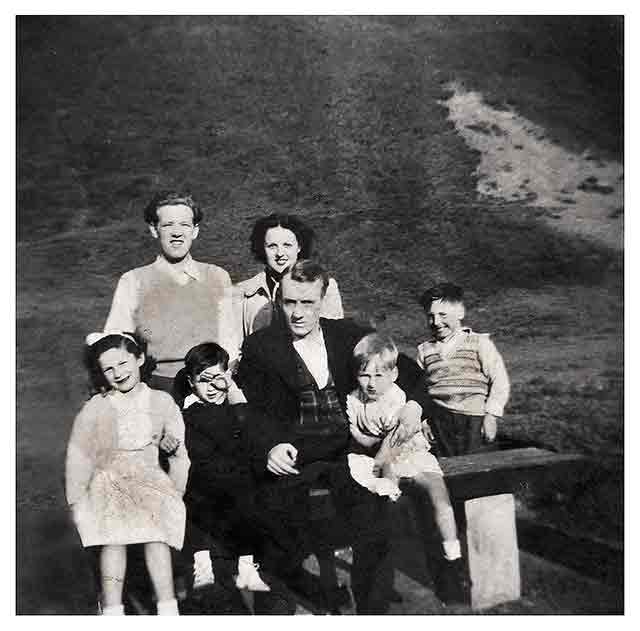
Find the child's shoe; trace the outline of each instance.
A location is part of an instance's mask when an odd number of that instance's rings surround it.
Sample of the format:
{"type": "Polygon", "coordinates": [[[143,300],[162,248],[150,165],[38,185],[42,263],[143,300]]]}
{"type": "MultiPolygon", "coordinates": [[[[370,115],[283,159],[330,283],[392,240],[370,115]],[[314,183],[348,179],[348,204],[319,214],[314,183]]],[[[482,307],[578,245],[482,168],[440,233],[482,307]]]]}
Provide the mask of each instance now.
{"type": "Polygon", "coordinates": [[[157,602],[157,615],[162,616],[178,616],[179,612],[177,602],[175,598],[157,602]]]}
{"type": "Polygon", "coordinates": [[[235,582],[237,588],[255,592],[269,592],[270,588],[262,579],[258,572],[259,564],[253,562],[253,557],[246,558],[240,557],[238,563],[238,573],[235,582]]]}
{"type": "Polygon", "coordinates": [[[120,616],[124,615],[124,607],[121,603],[120,605],[116,605],[105,607],[100,607],[101,615],[106,616],[120,616]]]}
{"type": "Polygon", "coordinates": [[[462,558],[451,560],[445,560],[441,563],[439,575],[435,583],[435,590],[438,597],[445,605],[460,604],[468,604],[470,597],[470,582],[467,576],[466,564],[462,558]]]}
{"type": "Polygon", "coordinates": [[[194,554],[193,577],[193,590],[198,589],[215,584],[215,577],[213,571],[211,560],[208,550],[206,551],[199,551],[194,554]]]}

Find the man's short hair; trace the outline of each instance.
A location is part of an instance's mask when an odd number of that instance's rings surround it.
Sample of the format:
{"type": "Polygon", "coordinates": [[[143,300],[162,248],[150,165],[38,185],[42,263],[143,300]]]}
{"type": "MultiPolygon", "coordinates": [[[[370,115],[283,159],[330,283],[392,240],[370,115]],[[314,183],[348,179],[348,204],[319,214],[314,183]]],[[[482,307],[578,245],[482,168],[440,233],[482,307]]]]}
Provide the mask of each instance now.
{"type": "Polygon", "coordinates": [[[355,370],[360,370],[370,361],[375,357],[379,357],[383,367],[390,370],[396,367],[398,358],[398,350],[394,342],[389,336],[374,332],[363,337],[356,345],[353,351],[353,357],[355,370]]]}
{"type": "Polygon", "coordinates": [[[190,194],[173,191],[162,191],[155,194],[144,210],[144,218],[145,222],[151,225],[157,225],[159,219],[157,210],[162,206],[181,205],[187,206],[192,210],[194,226],[199,225],[203,217],[203,213],[190,194]]]}
{"type": "Polygon", "coordinates": [[[453,283],[440,283],[426,290],[421,297],[419,302],[425,310],[429,309],[432,303],[438,301],[453,303],[464,304],[463,289],[453,283]]]}
{"type": "Polygon", "coordinates": [[[312,283],[320,279],[322,282],[322,297],[325,296],[329,282],[329,275],[322,265],[307,259],[299,259],[291,268],[287,275],[292,280],[299,282],[307,282],[312,283]]]}

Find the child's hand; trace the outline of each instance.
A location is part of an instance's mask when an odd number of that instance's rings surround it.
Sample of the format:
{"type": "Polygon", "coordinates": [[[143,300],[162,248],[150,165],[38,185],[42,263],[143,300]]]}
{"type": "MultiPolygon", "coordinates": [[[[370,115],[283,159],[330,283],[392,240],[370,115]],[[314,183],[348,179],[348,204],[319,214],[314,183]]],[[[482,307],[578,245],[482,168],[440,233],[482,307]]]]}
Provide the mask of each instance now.
{"type": "Polygon", "coordinates": [[[421,418],[422,408],[411,400],[401,409],[397,415],[398,426],[390,440],[390,446],[395,447],[405,442],[420,430],[421,432],[421,418]]]}
{"type": "Polygon", "coordinates": [[[173,455],[177,450],[181,444],[179,440],[170,433],[165,432],[161,440],[159,445],[160,449],[169,455],[173,455]]]}
{"type": "Polygon", "coordinates": [[[484,417],[482,426],[481,431],[483,437],[486,442],[491,443],[495,441],[497,433],[497,417],[491,414],[487,413],[484,417]]]}
{"type": "Polygon", "coordinates": [[[247,400],[243,392],[236,383],[233,378],[231,371],[230,370],[224,375],[227,381],[228,387],[227,392],[227,396],[229,404],[234,405],[241,403],[247,403],[247,400]]]}
{"type": "Polygon", "coordinates": [[[431,444],[435,441],[435,437],[427,420],[426,419],[422,421],[422,430],[423,434],[430,444],[431,444]]]}

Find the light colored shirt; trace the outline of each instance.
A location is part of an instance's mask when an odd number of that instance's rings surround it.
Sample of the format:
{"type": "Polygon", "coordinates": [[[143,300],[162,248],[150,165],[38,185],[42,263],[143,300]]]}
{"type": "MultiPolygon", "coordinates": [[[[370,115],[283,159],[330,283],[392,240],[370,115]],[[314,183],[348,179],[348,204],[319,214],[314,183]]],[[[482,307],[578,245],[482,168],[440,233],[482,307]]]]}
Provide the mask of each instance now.
{"type": "Polygon", "coordinates": [[[366,447],[371,447],[381,442],[384,437],[397,426],[397,414],[406,402],[405,393],[394,383],[377,401],[369,401],[359,388],[347,395],[346,402],[346,409],[350,427],[350,433],[357,442],[366,447]]]}
{"type": "Polygon", "coordinates": [[[316,330],[311,332],[307,336],[293,341],[293,346],[296,351],[304,362],[317,384],[319,389],[323,389],[327,385],[329,378],[329,373],[328,358],[324,338],[321,327],[318,326],[316,330]]]}

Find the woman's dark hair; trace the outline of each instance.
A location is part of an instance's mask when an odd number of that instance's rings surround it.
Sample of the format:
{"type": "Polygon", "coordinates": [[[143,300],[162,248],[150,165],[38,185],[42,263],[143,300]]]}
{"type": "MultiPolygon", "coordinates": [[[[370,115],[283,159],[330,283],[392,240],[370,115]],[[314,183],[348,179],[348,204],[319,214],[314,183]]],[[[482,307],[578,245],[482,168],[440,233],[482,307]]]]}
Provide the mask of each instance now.
{"type": "Polygon", "coordinates": [[[85,346],[84,355],[84,363],[89,374],[89,386],[91,394],[104,393],[111,389],[98,360],[102,354],[111,348],[123,348],[138,358],[144,355],[145,361],[140,370],[140,378],[141,382],[147,382],[156,366],[156,361],[146,353],[146,342],[134,333],[124,332],[127,336],[118,334],[109,334],[89,346],[85,346]]]}
{"type": "Polygon", "coordinates": [[[299,258],[310,258],[312,253],[313,247],[314,233],[312,229],[301,220],[294,216],[286,214],[273,213],[256,221],[253,227],[250,239],[250,243],[251,251],[256,259],[260,262],[266,264],[265,245],[265,237],[268,230],[272,228],[279,227],[290,230],[296,237],[300,249],[299,258]]]}
{"type": "Polygon", "coordinates": [[[203,217],[203,213],[201,209],[195,202],[193,198],[190,194],[173,191],[164,191],[156,193],[144,210],[144,218],[145,222],[151,225],[157,225],[159,219],[157,210],[162,206],[179,205],[183,205],[187,206],[192,210],[194,226],[199,225],[203,217]]]}
{"type": "Polygon", "coordinates": [[[188,379],[193,379],[204,370],[209,367],[221,364],[225,371],[228,369],[229,355],[227,351],[217,343],[211,342],[204,342],[190,349],[184,358],[185,366],[177,374],[174,380],[174,398],[178,401],[181,406],[185,398],[193,391],[188,379]]]}

